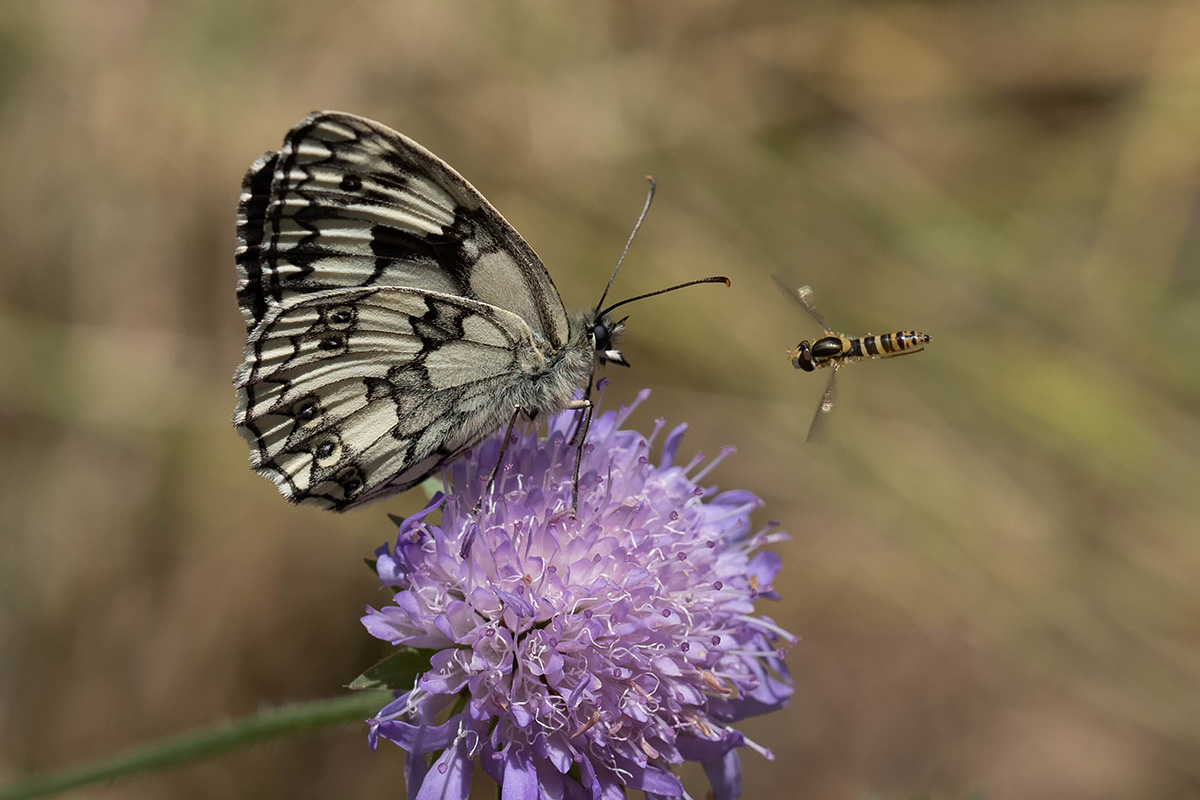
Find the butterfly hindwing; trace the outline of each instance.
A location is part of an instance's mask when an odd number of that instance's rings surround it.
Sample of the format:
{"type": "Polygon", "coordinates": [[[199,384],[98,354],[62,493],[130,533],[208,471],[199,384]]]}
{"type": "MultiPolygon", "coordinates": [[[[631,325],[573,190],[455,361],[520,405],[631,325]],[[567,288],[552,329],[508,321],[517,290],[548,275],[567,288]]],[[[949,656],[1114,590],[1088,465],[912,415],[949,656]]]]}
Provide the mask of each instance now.
{"type": "Polygon", "coordinates": [[[248,331],[253,331],[274,306],[300,295],[353,287],[399,286],[474,299],[521,316],[534,334],[556,349],[567,341],[569,330],[565,309],[550,276],[534,252],[485,198],[454,170],[414,141],[376,122],[337,112],[315,112],[288,132],[281,150],[265,154],[246,175],[239,210],[238,297],[248,331]]]}
{"type": "Polygon", "coordinates": [[[499,425],[514,409],[503,400],[513,394],[513,380],[544,360],[545,352],[522,318],[510,312],[471,299],[410,288],[366,287],[308,293],[271,305],[248,338],[244,362],[234,381],[239,397],[234,423],[250,446],[252,467],[275,481],[283,494],[294,502],[311,502],[339,510],[419,483],[440,464],[499,425]]]}

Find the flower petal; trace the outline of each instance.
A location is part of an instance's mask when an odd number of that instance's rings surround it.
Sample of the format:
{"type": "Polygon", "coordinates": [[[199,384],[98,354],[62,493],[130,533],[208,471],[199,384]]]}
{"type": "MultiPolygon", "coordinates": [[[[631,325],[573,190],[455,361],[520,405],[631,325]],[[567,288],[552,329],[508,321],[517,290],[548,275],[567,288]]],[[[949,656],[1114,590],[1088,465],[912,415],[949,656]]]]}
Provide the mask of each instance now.
{"type": "Polygon", "coordinates": [[[410,753],[424,754],[443,749],[450,745],[457,733],[462,714],[452,717],[441,725],[415,725],[397,720],[392,720],[379,723],[377,727],[377,734],[391,741],[410,753]]]}
{"type": "Polygon", "coordinates": [[[731,749],[721,758],[702,762],[702,766],[711,785],[714,800],[736,800],[740,797],[742,788],[740,758],[736,749],[731,749]]]}
{"type": "Polygon", "coordinates": [[[430,669],[419,680],[420,687],[432,693],[451,694],[458,692],[471,678],[470,663],[472,656],[471,652],[460,648],[439,651],[430,658],[430,669]]]}
{"type": "Polygon", "coordinates": [[[678,448],[684,435],[689,427],[686,423],[682,423],[674,428],[668,435],[664,442],[662,454],[660,459],[659,468],[665,470],[672,466],[678,448]]]}
{"type": "Polygon", "coordinates": [[[626,786],[637,789],[678,798],[685,791],[678,777],[671,773],[664,770],[649,766],[642,766],[627,758],[618,755],[615,760],[626,786]]]}
{"type": "Polygon", "coordinates": [[[782,566],[782,559],[777,553],[770,551],[763,551],[756,554],[749,562],[747,573],[754,576],[765,592],[771,584],[782,566]]]}
{"type": "Polygon", "coordinates": [[[405,774],[406,797],[417,797],[429,769],[428,760],[424,754],[405,753],[405,774]]]}
{"type": "Polygon", "coordinates": [[[468,753],[464,739],[460,739],[455,745],[445,750],[427,773],[414,800],[467,800],[473,770],[474,760],[468,753]]]}
{"type": "Polygon", "coordinates": [[[566,782],[569,780],[545,759],[535,759],[536,777],[539,800],[564,800],[566,793],[566,782]]]}
{"type": "Polygon", "coordinates": [[[539,796],[537,771],[527,753],[521,748],[511,747],[504,755],[504,771],[501,795],[502,800],[533,800],[539,796]]]}

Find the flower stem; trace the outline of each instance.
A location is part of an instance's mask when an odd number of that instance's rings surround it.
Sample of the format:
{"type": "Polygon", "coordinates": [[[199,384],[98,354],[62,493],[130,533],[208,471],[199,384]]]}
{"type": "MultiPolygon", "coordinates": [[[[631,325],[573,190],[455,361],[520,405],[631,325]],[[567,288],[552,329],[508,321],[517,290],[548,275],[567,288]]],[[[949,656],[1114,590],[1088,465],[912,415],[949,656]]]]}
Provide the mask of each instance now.
{"type": "Polygon", "coordinates": [[[366,691],[340,697],[290,704],[262,711],[255,714],[214,724],[171,736],[152,743],[136,747],[114,756],[30,777],[0,789],[0,800],[21,800],[54,794],[89,784],[147,771],[156,770],[206,758],[261,741],[364,720],[392,698],[393,694],[387,691],[366,691]]]}

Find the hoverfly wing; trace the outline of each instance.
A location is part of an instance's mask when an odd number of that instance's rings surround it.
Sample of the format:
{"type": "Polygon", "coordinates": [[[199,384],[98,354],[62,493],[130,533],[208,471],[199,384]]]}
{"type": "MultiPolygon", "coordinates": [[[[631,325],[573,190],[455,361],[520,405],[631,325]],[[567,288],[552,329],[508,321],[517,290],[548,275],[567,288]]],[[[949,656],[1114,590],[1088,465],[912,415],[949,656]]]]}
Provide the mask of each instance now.
{"type": "Polygon", "coordinates": [[[828,322],[816,308],[813,301],[813,293],[810,287],[806,285],[797,287],[779,273],[774,273],[772,278],[782,293],[813,318],[823,329],[827,333],[832,334],[833,332],[828,322]]]}
{"type": "Polygon", "coordinates": [[[830,366],[830,376],[810,426],[806,439],[806,443],[821,443],[826,442],[829,428],[828,421],[833,411],[837,390],[837,375],[840,365],[836,363],[830,366]]]}

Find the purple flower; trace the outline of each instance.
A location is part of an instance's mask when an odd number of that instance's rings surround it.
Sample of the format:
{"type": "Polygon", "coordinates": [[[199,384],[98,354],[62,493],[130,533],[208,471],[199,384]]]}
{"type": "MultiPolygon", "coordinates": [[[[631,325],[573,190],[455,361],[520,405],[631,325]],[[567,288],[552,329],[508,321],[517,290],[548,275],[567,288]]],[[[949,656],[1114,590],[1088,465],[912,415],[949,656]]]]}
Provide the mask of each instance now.
{"type": "Polygon", "coordinates": [[[671,767],[686,760],[701,761],[717,800],[736,798],[740,792],[739,747],[751,747],[769,759],[772,755],[730,726],[736,721],[784,707],[792,691],[781,646],[795,639],[753,608],[758,598],[779,599],[771,585],[781,560],[759,546],[787,538],[769,527],[752,533],[749,516],[762,502],[748,491],[719,491],[697,485],[730,448],[700,471],[701,454],[685,465],[674,464],[685,424],[667,433],[656,464],[650,450],[665,426],[660,419],[649,437],[621,428],[634,408],[598,415],[589,433],[580,473],[578,517],[569,515],[575,447],[568,442],[577,415],[568,411],[551,419],[547,438],[512,436],[503,467],[478,513],[472,511],[498,455],[499,435],[448,467],[452,496],[437,495],[424,510],[403,522],[394,548],[380,547],[376,567],[382,583],[396,592],[390,604],[361,618],[370,633],[393,644],[433,650],[429,670],[370,721],[372,748],[381,736],[407,750],[406,775],[409,798],[466,798],[475,761],[500,784],[502,800],[623,797],[623,787],[643,790],[651,798],[689,797],[671,767]]]}

